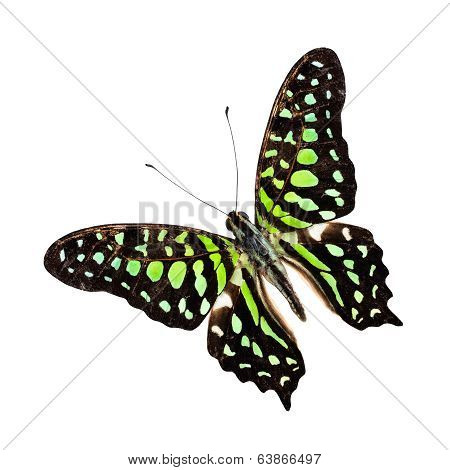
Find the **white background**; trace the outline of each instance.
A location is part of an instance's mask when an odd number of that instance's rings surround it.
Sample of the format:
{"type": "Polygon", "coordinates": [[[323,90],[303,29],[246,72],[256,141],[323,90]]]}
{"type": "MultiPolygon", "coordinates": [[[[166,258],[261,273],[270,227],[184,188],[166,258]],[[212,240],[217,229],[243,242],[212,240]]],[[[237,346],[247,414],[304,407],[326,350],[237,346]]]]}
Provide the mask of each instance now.
{"type": "MultiPolygon", "coordinates": [[[[301,1],[205,2],[7,0],[8,7],[194,192],[215,202],[233,199],[234,171],[231,144],[223,109],[229,104],[240,160],[242,202],[252,200],[257,154],[275,94],[293,62],[310,49],[327,45],[337,52],[345,70],[349,102],[444,5],[440,2],[307,2],[301,1]]],[[[187,455],[244,456],[252,469],[259,453],[322,453],[319,469],[448,468],[448,453],[310,314],[308,323],[295,325],[307,369],[287,414],[272,391],[263,395],[250,383],[243,385],[231,374],[224,373],[206,350],[206,322],[194,332],[169,329],[140,315],[0,456],[5,469],[129,468],[127,455],[187,455]]],[[[123,300],[104,294],[90,294],[67,287],[47,274],[41,262],[47,247],[57,238],[73,230],[102,223],[139,222],[139,201],[176,202],[188,197],[143,165],[155,161],[0,5],[0,49],[1,261],[1,445],[5,445],[138,313],[123,300]]],[[[330,314],[298,284],[305,302],[335,335],[445,444],[449,446],[449,241],[448,210],[449,190],[448,9],[405,50],[343,113],[343,127],[359,183],[355,210],[346,220],[370,229],[385,252],[384,260],[391,273],[387,281],[394,294],[389,306],[404,322],[402,329],[390,326],[358,332],[330,314]]],[[[198,204],[193,200],[194,215],[184,215],[182,223],[200,226],[198,204]]],[[[210,212],[218,231],[225,234],[224,217],[210,212]]],[[[147,222],[181,222],[169,214],[147,222]]]]}

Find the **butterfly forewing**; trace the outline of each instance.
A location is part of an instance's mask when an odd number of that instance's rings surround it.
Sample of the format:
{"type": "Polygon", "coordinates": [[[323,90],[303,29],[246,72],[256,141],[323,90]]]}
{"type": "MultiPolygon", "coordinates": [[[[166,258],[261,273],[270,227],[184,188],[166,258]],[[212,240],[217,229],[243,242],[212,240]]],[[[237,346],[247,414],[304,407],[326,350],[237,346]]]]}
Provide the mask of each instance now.
{"type": "Polygon", "coordinates": [[[387,303],[392,294],[385,282],[388,271],[382,261],[382,250],[374,241],[372,235],[369,231],[359,227],[340,223],[324,223],[305,230],[284,234],[280,240],[280,245],[287,255],[287,259],[296,264],[300,263],[312,276],[325,294],[327,299],[334,309],[342,319],[355,328],[362,330],[370,326],[379,326],[385,323],[389,323],[399,326],[403,324],[388,308],[387,303]]]}
{"type": "Polygon", "coordinates": [[[272,389],[277,393],[286,409],[290,408],[291,395],[296,388],[299,380],[305,373],[305,369],[303,359],[294,339],[285,329],[281,328],[268,307],[269,303],[263,302],[262,297],[263,293],[257,289],[257,282],[246,269],[238,267],[221,295],[217,300],[212,310],[209,323],[208,338],[208,349],[211,355],[217,359],[224,370],[234,372],[241,382],[253,381],[262,392],[272,389]]]}
{"type": "Polygon", "coordinates": [[[339,60],[333,51],[324,48],[311,51],[300,59],[288,74],[276,98],[264,137],[259,159],[256,182],[256,210],[258,223],[272,232],[279,230],[283,232],[303,228],[337,218],[349,213],[353,209],[356,186],[353,165],[348,156],[347,144],[342,137],[340,115],[345,99],[345,85],[344,76],[339,60]]]}
{"type": "Polygon", "coordinates": [[[46,269],[55,277],[70,286],[89,291],[105,291],[124,298],[133,306],[144,311],[151,318],[170,326],[190,330],[198,326],[208,313],[217,296],[222,292],[233,270],[232,258],[235,254],[232,243],[226,238],[206,232],[184,227],[165,225],[131,225],[108,225],[89,228],[72,233],[55,242],[48,250],[44,261],[46,269]]]}

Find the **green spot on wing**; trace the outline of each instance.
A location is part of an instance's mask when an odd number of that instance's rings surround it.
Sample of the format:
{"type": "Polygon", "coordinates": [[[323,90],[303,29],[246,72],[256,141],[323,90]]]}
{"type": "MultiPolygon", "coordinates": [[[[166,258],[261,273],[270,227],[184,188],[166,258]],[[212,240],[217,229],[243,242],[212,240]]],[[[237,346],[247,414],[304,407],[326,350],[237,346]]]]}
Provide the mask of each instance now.
{"type": "Polygon", "coordinates": [[[160,261],[154,261],[150,263],[149,264],[146,271],[147,275],[152,282],[156,282],[160,280],[162,276],[164,268],[163,263],[160,261]]]}
{"type": "Polygon", "coordinates": [[[96,252],[93,256],[94,261],[98,262],[97,263],[97,264],[101,264],[103,263],[105,258],[103,253],[101,252],[96,252]]]}
{"type": "Polygon", "coordinates": [[[232,329],[234,333],[239,334],[242,330],[242,323],[239,317],[234,313],[233,312],[232,319],[232,329]]]}
{"type": "Polygon", "coordinates": [[[174,289],[179,289],[183,282],[186,275],[187,267],[186,263],[183,261],[175,261],[171,266],[168,273],[168,277],[169,281],[174,289]]]}
{"type": "Polygon", "coordinates": [[[141,264],[139,261],[135,260],[129,260],[127,264],[126,270],[130,275],[135,276],[140,272],[141,264]]]}
{"type": "Polygon", "coordinates": [[[324,272],[320,272],[321,275],[329,285],[334,293],[336,298],[336,299],[341,306],[344,306],[344,304],[340,294],[337,287],[337,283],[335,277],[330,274],[331,273],[324,272]]]}
{"type": "Polygon", "coordinates": [[[123,245],[124,237],[124,232],[121,232],[115,235],[115,240],[119,245],[123,245]]]}
{"type": "Polygon", "coordinates": [[[281,345],[285,348],[287,349],[288,347],[285,341],[277,335],[276,334],[271,328],[264,317],[261,317],[261,328],[264,333],[268,336],[272,337],[274,339],[281,345]]]}
{"type": "Polygon", "coordinates": [[[330,271],[330,268],[317,258],[313,253],[308,250],[307,249],[307,248],[300,244],[292,244],[292,246],[297,252],[297,253],[310,263],[312,265],[317,268],[321,270],[328,271],[330,271]]]}
{"type": "Polygon", "coordinates": [[[258,325],[259,321],[259,314],[257,306],[252,294],[245,280],[242,283],[241,287],[241,291],[244,297],[247,306],[252,316],[255,325],[258,325]]]}
{"type": "Polygon", "coordinates": [[[297,159],[298,163],[307,165],[311,165],[316,163],[318,159],[318,157],[316,153],[313,149],[309,149],[305,148],[306,149],[302,149],[298,152],[297,159]]]}
{"type": "Polygon", "coordinates": [[[291,177],[291,185],[298,187],[312,187],[317,185],[319,180],[311,171],[307,170],[300,170],[293,173],[291,177]]]}

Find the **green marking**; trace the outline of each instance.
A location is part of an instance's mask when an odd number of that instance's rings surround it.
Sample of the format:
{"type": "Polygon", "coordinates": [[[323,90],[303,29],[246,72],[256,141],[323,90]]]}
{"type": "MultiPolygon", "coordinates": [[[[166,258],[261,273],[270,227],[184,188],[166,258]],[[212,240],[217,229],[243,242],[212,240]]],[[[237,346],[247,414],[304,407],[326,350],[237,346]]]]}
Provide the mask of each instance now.
{"type": "Polygon", "coordinates": [[[332,91],[328,90],[326,92],[326,98],[329,99],[331,98],[331,92],[332,91]]]}
{"type": "Polygon", "coordinates": [[[119,245],[123,245],[124,237],[124,232],[121,232],[115,235],[115,240],[119,245]]]}
{"type": "Polygon", "coordinates": [[[263,357],[263,355],[262,351],[259,346],[256,342],[252,342],[252,348],[253,352],[256,356],[263,357]]]}
{"type": "Polygon", "coordinates": [[[282,217],[288,215],[289,213],[282,210],[280,206],[280,205],[277,204],[274,208],[272,212],[275,217],[282,217]]]}
{"type": "Polygon", "coordinates": [[[259,191],[260,196],[260,199],[262,203],[269,213],[272,208],[274,203],[273,201],[267,194],[263,188],[260,188],[260,193],[259,191]]]}
{"type": "Polygon", "coordinates": [[[316,122],[317,120],[315,113],[309,113],[304,116],[305,122],[316,122]]]}
{"type": "Polygon", "coordinates": [[[312,224],[308,222],[303,221],[292,216],[285,216],[280,219],[282,222],[289,226],[296,228],[305,228],[311,226],[312,224]]]}
{"type": "Polygon", "coordinates": [[[287,169],[289,168],[289,164],[283,159],[281,159],[279,163],[280,165],[283,169],[287,169]]]}
{"type": "Polygon", "coordinates": [[[182,314],[185,312],[186,308],[186,298],[182,297],[179,302],[178,305],[179,312],[182,314]]]}
{"type": "Polygon", "coordinates": [[[147,243],[149,239],[149,231],[148,229],[144,229],[144,242],[147,243]]]}
{"type": "Polygon", "coordinates": [[[336,299],[341,306],[344,306],[344,304],[337,287],[336,279],[331,274],[324,272],[320,272],[320,273],[325,280],[329,285],[333,291],[335,295],[336,299]]]}
{"type": "Polygon", "coordinates": [[[317,86],[319,83],[319,81],[315,78],[311,80],[311,85],[313,86],[317,86]]]}
{"type": "Polygon", "coordinates": [[[120,266],[122,261],[121,258],[117,257],[116,256],[112,262],[111,261],[111,265],[116,271],[118,270],[120,266]]]}
{"type": "Polygon", "coordinates": [[[186,319],[191,320],[192,320],[194,316],[192,312],[188,309],[189,310],[186,310],[184,314],[186,318],[186,319]]]}
{"type": "Polygon", "coordinates": [[[65,259],[65,252],[63,248],[61,251],[60,249],[60,260],[62,263],[65,259]]]}
{"type": "Polygon", "coordinates": [[[209,257],[213,262],[214,266],[214,270],[216,270],[219,265],[221,261],[221,255],[218,253],[214,253],[209,256],[209,257]]]}
{"type": "Polygon", "coordinates": [[[317,268],[321,270],[328,271],[331,269],[327,266],[305,247],[303,245],[299,244],[292,244],[292,246],[297,252],[297,253],[310,263],[312,265],[317,268]]]}
{"type": "Polygon", "coordinates": [[[244,297],[247,307],[249,310],[252,316],[255,325],[258,325],[259,321],[259,315],[258,308],[251,292],[245,280],[243,280],[242,283],[241,287],[241,291],[244,297]]]}
{"type": "Polygon", "coordinates": [[[357,309],[353,308],[351,310],[353,320],[357,320],[356,319],[359,313],[357,309]]]}
{"type": "Polygon", "coordinates": [[[360,252],[362,253],[362,257],[364,258],[366,257],[368,253],[368,249],[367,246],[363,245],[358,245],[357,247],[360,252]]]}
{"type": "Polygon", "coordinates": [[[264,333],[268,336],[272,337],[274,339],[281,345],[288,350],[288,346],[285,341],[276,334],[271,328],[264,317],[262,315],[261,318],[261,328],[264,333]]]}
{"type": "Polygon", "coordinates": [[[283,376],[282,378],[281,376],[280,382],[281,386],[284,386],[285,382],[290,380],[291,379],[287,376],[283,376]]]}
{"type": "Polygon", "coordinates": [[[273,177],[274,173],[274,169],[272,165],[265,170],[265,171],[261,173],[261,177],[264,178],[269,177],[273,177]]]}
{"type": "Polygon", "coordinates": [[[205,292],[207,286],[207,282],[205,277],[202,274],[204,267],[204,263],[202,260],[198,260],[194,262],[193,269],[196,277],[195,284],[195,288],[200,296],[203,296],[205,292]]]}
{"type": "Polygon", "coordinates": [[[104,261],[105,257],[103,253],[101,252],[96,252],[93,256],[94,261],[98,262],[96,263],[98,264],[102,264],[104,261]]]}
{"type": "Polygon", "coordinates": [[[112,282],[112,278],[108,276],[104,276],[105,281],[110,282],[112,282]]]}
{"type": "Polygon", "coordinates": [[[342,198],[338,197],[339,198],[335,198],[336,205],[340,207],[342,207],[344,204],[344,200],[342,198]]]}
{"type": "Polygon", "coordinates": [[[375,308],[376,309],[371,309],[370,314],[370,315],[372,318],[376,315],[374,314],[381,313],[381,311],[379,309],[375,308]]]}
{"type": "Polygon", "coordinates": [[[344,179],[341,172],[339,170],[335,170],[332,175],[334,180],[338,183],[341,183],[344,179]]]}
{"type": "Polygon", "coordinates": [[[200,309],[200,313],[201,315],[205,315],[208,313],[210,309],[210,305],[209,301],[205,298],[203,298],[200,309]]]}
{"type": "Polygon", "coordinates": [[[157,238],[158,241],[161,242],[163,241],[168,232],[168,231],[164,229],[160,231],[157,238]]]}
{"type": "Polygon", "coordinates": [[[251,365],[247,363],[240,363],[239,365],[240,369],[249,368],[251,368],[251,365]]]}
{"type": "Polygon", "coordinates": [[[147,256],[147,244],[142,244],[144,245],[139,245],[135,247],[135,250],[143,253],[144,256],[147,256]]]}
{"type": "Polygon", "coordinates": [[[271,150],[269,150],[265,152],[265,157],[268,158],[272,157],[277,156],[277,150],[273,149],[271,150]]]}
{"type": "Polygon", "coordinates": [[[231,350],[228,344],[226,344],[224,348],[224,351],[223,351],[225,355],[229,356],[233,357],[236,353],[232,351],[231,350]]]}
{"type": "Polygon", "coordinates": [[[341,193],[338,191],[334,189],[327,189],[326,191],[325,189],[325,194],[332,197],[336,197],[340,196],[341,193]]]}
{"type": "Polygon", "coordinates": [[[309,170],[300,170],[293,173],[290,180],[292,185],[296,187],[313,187],[317,185],[319,181],[317,177],[309,170]]]}
{"type": "Polygon", "coordinates": [[[286,94],[290,99],[293,95],[293,92],[291,90],[287,90],[286,93],[286,94]]]}
{"type": "Polygon", "coordinates": [[[176,237],[175,236],[175,240],[178,244],[179,243],[183,244],[188,234],[188,232],[186,231],[184,231],[176,237]]]}
{"type": "Polygon", "coordinates": [[[378,289],[378,285],[374,285],[372,289],[372,295],[375,300],[376,298],[376,293],[378,289]]]}
{"type": "Polygon", "coordinates": [[[159,305],[162,310],[167,313],[171,310],[171,307],[169,303],[165,300],[164,300],[160,302],[159,305]]]}
{"type": "Polygon", "coordinates": [[[298,163],[306,165],[311,165],[316,163],[318,159],[316,152],[312,149],[305,148],[307,149],[302,149],[298,152],[297,159],[298,163]]]}
{"type": "Polygon", "coordinates": [[[141,291],[140,294],[145,300],[145,301],[149,303],[151,299],[150,298],[150,297],[146,291],[141,291]]]}
{"type": "Polygon", "coordinates": [[[256,374],[260,377],[264,376],[271,377],[271,374],[265,371],[260,371],[256,374]]]}
{"type": "Polygon", "coordinates": [[[323,64],[321,62],[317,61],[312,61],[311,64],[319,68],[322,68],[323,66],[323,64]]]}
{"type": "Polygon", "coordinates": [[[91,278],[93,277],[93,273],[88,271],[84,271],[86,272],[84,273],[86,277],[91,278]]]}
{"type": "Polygon", "coordinates": [[[302,209],[306,211],[311,211],[319,209],[319,208],[314,202],[314,201],[308,198],[303,198],[298,195],[294,192],[289,192],[285,194],[284,198],[287,202],[292,203],[298,203],[301,209],[302,209]]]}
{"type": "Polygon", "coordinates": [[[292,113],[286,108],[284,108],[279,114],[280,117],[285,118],[291,119],[292,117],[292,113]]]}
{"type": "Polygon", "coordinates": [[[111,251],[113,251],[113,247],[109,244],[108,243],[107,248],[111,251]]]}
{"type": "Polygon", "coordinates": [[[70,267],[67,268],[68,272],[72,274],[74,271],[74,269],[70,267]]]}
{"type": "Polygon", "coordinates": [[[286,361],[288,365],[292,365],[297,364],[297,361],[295,359],[288,357],[286,357],[286,361]]]}
{"type": "Polygon", "coordinates": [[[242,335],[241,341],[241,345],[244,347],[250,347],[250,342],[249,338],[245,335],[243,337],[242,335]]]}
{"type": "Polygon", "coordinates": [[[328,135],[330,139],[334,137],[333,136],[332,132],[330,128],[326,128],[328,129],[326,130],[328,135]]]}
{"type": "Polygon", "coordinates": [[[279,365],[280,363],[280,361],[277,356],[273,355],[269,355],[269,357],[268,358],[271,365],[279,365]]]}
{"type": "Polygon", "coordinates": [[[336,213],[332,211],[319,211],[319,213],[321,216],[323,220],[330,220],[336,217],[336,213]]]}
{"type": "Polygon", "coordinates": [[[277,141],[277,142],[282,140],[282,138],[278,136],[277,136],[273,133],[271,133],[269,139],[273,141],[277,141]]]}
{"type": "Polygon", "coordinates": [[[121,282],[121,286],[128,290],[130,290],[130,286],[125,282],[121,282]]]}
{"type": "Polygon", "coordinates": [[[98,240],[102,240],[103,238],[102,234],[99,232],[98,233],[97,231],[96,236],[98,240]]]}
{"type": "Polygon", "coordinates": [[[350,269],[354,269],[354,262],[353,260],[345,259],[343,262],[346,267],[350,269]]]}
{"type": "Polygon", "coordinates": [[[336,245],[332,244],[327,244],[325,245],[328,251],[334,256],[339,257],[344,255],[344,250],[340,247],[336,245]]]}
{"type": "Polygon", "coordinates": [[[173,255],[173,248],[170,246],[165,246],[165,251],[167,256],[170,257],[173,255]]]}
{"type": "Polygon", "coordinates": [[[194,254],[194,252],[191,246],[189,245],[185,245],[185,256],[193,256],[194,254]]]}
{"type": "Polygon", "coordinates": [[[311,128],[306,128],[303,130],[302,139],[306,142],[314,142],[318,140],[318,136],[316,130],[311,128]]]}
{"type": "Polygon", "coordinates": [[[284,184],[284,180],[280,180],[276,178],[273,178],[273,181],[272,181],[275,187],[280,190],[283,188],[284,184]]]}
{"type": "Polygon", "coordinates": [[[292,145],[296,145],[296,141],[293,138],[293,132],[291,131],[289,131],[284,140],[285,143],[291,143],[292,145]]]}
{"type": "Polygon", "coordinates": [[[78,247],[82,247],[83,243],[83,239],[79,239],[78,241],[77,239],[77,245],[78,247]]]}
{"type": "Polygon", "coordinates": [[[377,266],[372,264],[370,268],[370,269],[369,275],[372,277],[374,272],[376,268],[376,267],[377,266]]]}
{"type": "Polygon", "coordinates": [[[184,281],[186,275],[187,267],[186,263],[183,261],[175,261],[171,266],[168,272],[168,278],[170,283],[174,289],[179,289],[184,281]]]}
{"type": "Polygon", "coordinates": [[[350,279],[356,284],[358,285],[360,284],[360,280],[358,274],[355,273],[351,271],[347,271],[347,274],[350,279]]]}
{"type": "Polygon", "coordinates": [[[337,155],[335,150],[333,149],[329,151],[330,156],[334,159],[332,160],[338,161],[339,159],[339,157],[337,155]]]}
{"type": "Polygon", "coordinates": [[[239,317],[234,313],[233,312],[232,319],[232,329],[234,333],[239,334],[242,330],[242,323],[239,317]]]}
{"type": "Polygon", "coordinates": [[[77,256],[77,260],[80,262],[83,262],[85,258],[85,255],[84,254],[80,254],[77,256]]]}
{"type": "Polygon", "coordinates": [[[221,263],[217,269],[216,271],[217,281],[217,293],[220,294],[223,290],[226,284],[226,272],[225,267],[223,263],[221,263]]]}
{"type": "Polygon", "coordinates": [[[139,273],[141,268],[141,264],[140,261],[134,260],[129,260],[127,264],[126,270],[130,275],[135,276],[139,273]]]}
{"type": "Polygon", "coordinates": [[[311,105],[315,104],[316,102],[316,100],[313,94],[311,93],[310,93],[306,95],[305,96],[304,100],[306,104],[311,105]]]}
{"type": "Polygon", "coordinates": [[[363,295],[359,290],[356,290],[354,293],[354,297],[357,302],[360,303],[362,302],[364,296],[363,295]]]}
{"type": "Polygon", "coordinates": [[[211,238],[205,235],[199,234],[197,236],[199,239],[203,244],[208,252],[217,251],[219,250],[219,247],[215,244],[211,238]]]}
{"type": "Polygon", "coordinates": [[[159,261],[154,261],[150,263],[149,264],[146,271],[147,275],[152,282],[156,282],[160,280],[162,276],[164,268],[163,262],[159,261]]]}

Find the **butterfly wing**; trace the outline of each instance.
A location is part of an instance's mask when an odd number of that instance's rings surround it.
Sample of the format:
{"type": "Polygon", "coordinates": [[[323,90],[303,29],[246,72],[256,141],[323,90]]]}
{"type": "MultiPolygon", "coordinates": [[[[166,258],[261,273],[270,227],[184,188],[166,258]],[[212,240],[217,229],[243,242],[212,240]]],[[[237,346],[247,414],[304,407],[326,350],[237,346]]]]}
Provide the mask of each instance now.
{"type": "Polygon", "coordinates": [[[258,224],[272,232],[299,229],[344,216],[353,210],[356,187],[353,165],[348,156],[347,144],[342,137],[340,115],[345,99],[345,83],[343,71],[337,55],[330,49],[321,48],[309,52],[294,65],[283,83],[275,101],[263,140],[257,171],[256,186],[256,215],[258,224]]]}
{"type": "Polygon", "coordinates": [[[133,307],[143,310],[151,319],[159,321],[169,326],[190,330],[196,328],[208,313],[212,304],[224,288],[233,270],[232,257],[237,255],[230,239],[199,230],[171,225],[106,225],[84,229],[70,234],[56,241],[47,251],[44,261],[46,269],[56,278],[68,285],[86,291],[104,291],[125,298],[133,307]]]}
{"type": "Polygon", "coordinates": [[[208,349],[211,355],[217,359],[224,370],[234,372],[241,382],[253,381],[262,392],[272,389],[277,393],[286,409],[290,409],[291,394],[296,390],[299,379],[305,374],[304,361],[292,334],[280,324],[275,311],[259,286],[260,281],[258,277],[254,277],[244,268],[237,267],[235,272],[214,305],[210,317],[208,333],[208,349]]]}
{"type": "Polygon", "coordinates": [[[402,322],[388,308],[387,303],[392,294],[385,281],[389,271],[382,261],[382,250],[374,241],[372,234],[368,230],[355,226],[334,222],[317,225],[309,229],[283,234],[278,242],[284,253],[286,260],[301,270],[306,269],[325,294],[328,301],[339,316],[346,322],[357,329],[362,330],[370,326],[379,326],[385,323],[401,326],[402,322]]]}

